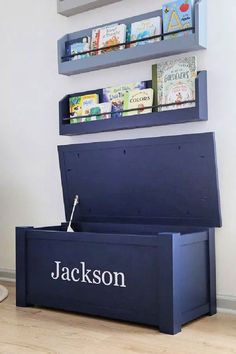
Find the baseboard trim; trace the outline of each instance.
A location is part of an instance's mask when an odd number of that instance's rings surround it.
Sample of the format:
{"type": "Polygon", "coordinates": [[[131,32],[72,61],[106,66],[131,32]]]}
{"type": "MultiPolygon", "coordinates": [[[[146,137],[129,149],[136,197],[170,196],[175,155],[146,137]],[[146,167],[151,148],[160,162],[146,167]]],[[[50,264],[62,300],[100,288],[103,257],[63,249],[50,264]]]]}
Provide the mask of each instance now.
{"type": "Polygon", "coordinates": [[[16,278],[16,275],[14,270],[4,269],[0,269],[0,281],[2,281],[15,282],[16,278]]]}
{"type": "MultiPolygon", "coordinates": [[[[218,295],[217,298],[217,311],[221,313],[225,313],[234,314],[236,315],[236,296],[218,295]]],[[[16,277],[15,270],[4,269],[0,269],[0,281],[16,282],[16,277]]]]}
{"type": "Polygon", "coordinates": [[[229,313],[233,313],[236,314],[236,296],[218,295],[217,298],[217,308],[219,312],[229,313]]]}

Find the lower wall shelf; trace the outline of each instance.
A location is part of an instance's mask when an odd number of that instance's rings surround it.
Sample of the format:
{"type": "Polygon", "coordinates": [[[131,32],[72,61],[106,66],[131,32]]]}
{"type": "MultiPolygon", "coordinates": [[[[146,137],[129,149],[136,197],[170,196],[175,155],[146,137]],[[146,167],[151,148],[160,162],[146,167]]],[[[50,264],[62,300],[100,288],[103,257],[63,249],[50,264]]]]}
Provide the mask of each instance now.
{"type": "Polygon", "coordinates": [[[84,94],[93,93],[102,94],[102,89],[69,95],[65,96],[59,103],[59,111],[60,121],[59,123],[60,135],[77,135],[93,133],[126,129],[130,129],[142,127],[146,127],[184,123],[191,122],[206,121],[208,118],[207,91],[207,71],[202,71],[198,73],[196,81],[196,102],[195,107],[159,112],[154,112],[140,115],[136,115],[125,117],[107,119],[81,123],[74,124],[70,124],[70,121],[65,121],[64,119],[69,117],[69,98],[73,96],[84,94]]]}

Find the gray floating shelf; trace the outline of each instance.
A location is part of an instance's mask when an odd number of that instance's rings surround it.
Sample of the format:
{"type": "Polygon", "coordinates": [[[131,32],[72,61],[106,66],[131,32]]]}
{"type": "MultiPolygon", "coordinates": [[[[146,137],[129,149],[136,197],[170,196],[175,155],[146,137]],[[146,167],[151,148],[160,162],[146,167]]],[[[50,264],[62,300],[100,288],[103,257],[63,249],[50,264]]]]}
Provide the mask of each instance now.
{"type": "MultiPolygon", "coordinates": [[[[59,74],[67,75],[68,76],[86,72],[138,62],[177,54],[206,49],[207,45],[206,16],[206,4],[207,0],[195,0],[194,9],[195,7],[195,28],[194,33],[190,33],[186,36],[179,37],[172,39],[168,39],[153,43],[149,43],[145,45],[140,45],[135,47],[114,51],[99,55],[91,56],[86,58],[75,60],[66,61],[62,59],[65,55],[65,42],[85,36],[91,36],[93,28],[80,31],[65,35],[58,42],[58,68],[59,74]]],[[[160,15],[161,17],[162,13],[161,9],[156,11],[152,12],[126,19],[121,20],[116,22],[127,24],[145,19],[160,15]]]]}
{"type": "MultiPolygon", "coordinates": [[[[71,94],[64,97],[59,103],[59,129],[60,135],[77,135],[119,130],[156,126],[194,122],[206,121],[208,117],[207,82],[207,71],[202,71],[198,73],[195,85],[196,98],[195,107],[164,111],[160,112],[155,112],[139,115],[128,116],[128,117],[113,118],[82,123],[72,124],[67,120],[64,119],[69,117],[69,98],[74,96],[85,95],[95,93],[99,95],[100,101],[102,101],[102,89],[98,89],[96,90],[71,94]]],[[[151,81],[147,81],[147,87],[151,87],[151,81]]]]}
{"type": "Polygon", "coordinates": [[[76,14],[84,12],[103,6],[111,4],[122,0],[57,0],[57,12],[60,14],[68,17],[76,14]]]}

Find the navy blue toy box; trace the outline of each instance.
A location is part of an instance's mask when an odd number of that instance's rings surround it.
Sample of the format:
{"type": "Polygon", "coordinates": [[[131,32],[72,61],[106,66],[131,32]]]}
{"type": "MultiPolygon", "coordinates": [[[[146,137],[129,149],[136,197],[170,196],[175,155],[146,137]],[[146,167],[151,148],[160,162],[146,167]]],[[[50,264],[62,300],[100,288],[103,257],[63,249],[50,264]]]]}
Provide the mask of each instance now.
{"type": "Polygon", "coordinates": [[[212,315],[216,313],[215,244],[214,228],[221,226],[214,137],[213,133],[200,134],[144,139],[61,146],[58,147],[65,208],[67,222],[59,226],[39,228],[27,227],[18,227],[16,231],[16,254],[17,279],[16,306],[36,306],[59,309],[156,326],[164,333],[174,334],[180,331],[182,325],[203,315],[212,315]],[[73,234],[66,231],[74,199],[78,194],[80,202],[75,211],[73,222],[73,234]]]}

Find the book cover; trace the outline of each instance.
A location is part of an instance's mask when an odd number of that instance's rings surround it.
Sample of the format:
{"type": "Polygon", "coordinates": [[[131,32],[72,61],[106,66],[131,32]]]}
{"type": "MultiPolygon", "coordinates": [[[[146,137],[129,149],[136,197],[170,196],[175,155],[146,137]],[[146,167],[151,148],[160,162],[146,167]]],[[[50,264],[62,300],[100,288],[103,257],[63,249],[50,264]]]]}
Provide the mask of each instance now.
{"type": "Polygon", "coordinates": [[[194,107],[195,103],[178,104],[184,101],[195,100],[195,82],[197,75],[197,60],[195,56],[190,56],[192,57],[187,57],[164,61],[166,62],[161,62],[152,66],[153,80],[153,88],[155,92],[155,101],[154,103],[159,105],[172,104],[173,102],[173,105],[165,107],[160,107],[157,111],[162,111],[185,108],[194,107]],[[175,105],[176,102],[178,105],[175,105]]]}
{"type": "Polygon", "coordinates": [[[107,119],[111,118],[111,102],[104,102],[106,103],[93,104],[87,107],[87,108],[89,111],[89,117],[85,118],[81,118],[83,122],[87,122],[91,121],[107,119]]]}
{"type": "Polygon", "coordinates": [[[88,115],[89,113],[87,106],[95,104],[97,104],[99,100],[99,96],[96,94],[92,94],[88,95],[74,96],[69,98],[69,105],[70,119],[70,123],[79,123],[83,122],[83,118],[79,118],[84,115],[88,115]]]}
{"type": "Polygon", "coordinates": [[[74,96],[69,98],[69,106],[70,118],[74,118],[69,120],[71,124],[80,122],[81,121],[79,117],[82,115],[82,96],[74,96]]]}
{"type": "MultiPolygon", "coordinates": [[[[116,25],[118,24],[108,27],[101,28],[99,34],[99,38],[98,42],[99,44],[99,48],[102,48],[111,46],[126,42],[126,26],[127,25],[123,24],[116,25]]],[[[101,54],[109,52],[116,50],[120,50],[125,48],[125,45],[121,45],[116,47],[103,49],[99,51],[99,54],[101,54]]]]}
{"type": "Polygon", "coordinates": [[[90,56],[90,54],[88,53],[84,54],[80,54],[77,53],[85,52],[90,50],[90,44],[91,40],[90,37],[86,36],[84,37],[73,40],[69,41],[68,40],[65,44],[66,55],[69,56],[74,54],[79,54],[69,58],[67,59],[70,60],[75,60],[85,58],[90,56]]]}
{"type": "MultiPolygon", "coordinates": [[[[114,23],[114,24],[101,27],[95,28],[92,30],[91,48],[93,50],[95,50],[99,48],[99,44],[100,32],[101,29],[112,27],[115,25],[117,25],[117,23],[114,23]]],[[[91,53],[91,55],[95,55],[99,54],[98,51],[95,51],[91,53]]]]}
{"type": "Polygon", "coordinates": [[[134,109],[138,109],[133,111],[123,113],[123,116],[130,116],[134,115],[150,113],[152,112],[152,108],[149,108],[153,105],[153,90],[154,89],[150,88],[149,89],[137,90],[133,90],[125,93],[124,102],[124,110],[134,109]]]}
{"type": "MultiPolygon", "coordinates": [[[[163,20],[163,32],[168,33],[188,28],[193,26],[193,12],[194,7],[193,4],[193,0],[177,0],[166,4],[162,6],[163,20]]],[[[165,36],[164,39],[171,39],[192,33],[192,30],[178,33],[171,35],[165,36]]]]}
{"type": "MultiPolygon", "coordinates": [[[[99,102],[99,98],[98,94],[88,94],[90,95],[86,95],[82,96],[82,116],[89,115],[90,113],[90,107],[95,104],[98,104],[99,102]]],[[[85,119],[87,118],[82,118],[82,123],[85,119]]]]}
{"type": "Polygon", "coordinates": [[[113,87],[104,88],[103,91],[103,102],[111,102],[112,104],[112,118],[117,118],[122,117],[122,113],[124,101],[124,96],[126,91],[137,90],[141,90],[146,88],[146,82],[144,81],[139,81],[141,82],[136,82],[117,86],[113,87]]]}
{"type": "MultiPolygon", "coordinates": [[[[162,33],[162,20],[160,16],[136,22],[131,24],[130,35],[131,41],[147,38],[152,36],[159,35],[162,33]]],[[[131,44],[130,46],[133,47],[139,45],[143,45],[148,43],[152,43],[161,40],[161,36],[160,38],[151,39],[131,44]]]]}

